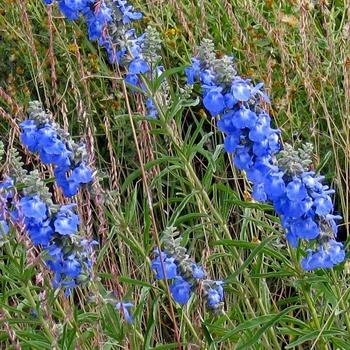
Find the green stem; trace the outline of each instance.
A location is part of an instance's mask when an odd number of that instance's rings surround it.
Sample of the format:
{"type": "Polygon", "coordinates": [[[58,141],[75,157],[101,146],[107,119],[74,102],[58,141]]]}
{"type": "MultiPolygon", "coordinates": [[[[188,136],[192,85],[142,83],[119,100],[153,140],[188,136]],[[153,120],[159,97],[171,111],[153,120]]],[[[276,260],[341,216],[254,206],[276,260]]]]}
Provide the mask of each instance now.
{"type": "MultiPolygon", "coordinates": [[[[309,291],[306,289],[304,284],[302,271],[299,264],[298,259],[297,259],[295,250],[289,248],[290,254],[292,258],[298,277],[302,282],[300,285],[302,287],[300,287],[305,299],[308,306],[308,309],[311,314],[314,324],[315,325],[317,330],[321,330],[321,326],[317,312],[315,306],[314,307],[314,302],[310,295],[309,291]]],[[[319,341],[321,341],[319,345],[321,350],[328,350],[328,347],[324,341],[323,337],[320,337],[319,341]]]]}
{"type": "MultiPolygon", "coordinates": [[[[57,343],[55,338],[51,332],[47,322],[43,317],[41,313],[42,312],[38,312],[38,317],[41,323],[45,333],[47,336],[51,344],[53,350],[57,348],[57,343]]],[[[33,309],[37,309],[37,305],[33,296],[30,288],[33,287],[31,281],[28,281],[24,288],[23,288],[25,296],[27,300],[33,309]]],[[[11,259],[15,261],[17,260],[12,250],[11,244],[8,242],[5,243],[5,248],[6,252],[11,259]]]]}
{"type": "MultiPolygon", "coordinates": [[[[38,312],[38,317],[41,322],[43,328],[54,350],[57,346],[57,343],[55,338],[52,334],[49,327],[47,322],[43,317],[41,313],[42,312],[38,312]]],[[[25,294],[28,301],[31,305],[33,309],[37,309],[37,304],[33,296],[30,288],[31,284],[28,284],[24,289],[25,294]]]]}
{"type": "Polygon", "coordinates": [[[344,295],[342,295],[341,291],[340,291],[338,279],[333,269],[332,268],[331,273],[337,295],[337,297],[340,303],[341,308],[344,310],[344,314],[345,322],[348,332],[350,332],[350,320],[348,312],[347,313],[348,307],[345,305],[344,300],[344,295]]]}
{"type": "MultiPolygon", "coordinates": [[[[174,135],[174,131],[168,124],[164,113],[156,98],[153,98],[154,105],[158,112],[160,121],[169,138],[170,138],[173,144],[177,149],[181,159],[185,166],[185,171],[194,188],[200,193],[205,203],[208,207],[214,217],[222,228],[227,239],[232,239],[232,238],[226,223],[220,214],[213,205],[207,193],[192,166],[192,165],[182,150],[182,141],[174,135]]],[[[255,285],[251,279],[247,270],[243,270],[243,275],[259,306],[262,313],[266,315],[267,313],[255,285]]],[[[269,328],[268,332],[272,339],[273,344],[276,349],[281,348],[277,338],[277,337],[273,328],[269,328]]],[[[238,251],[235,247],[232,247],[232,251],[240,266],[244,263],[238,251]]],[[[145,86],[148,95],[152,96],[151,90],[146,79],[142,76],[142,80],[145,86]]],[[[255,318],[255,313],[247,297],[246,299],[247,305],[252,314],[253,314],[255,318]]],[[[237,275],[238,286],[240,286],[240,282],[237,275]]]]}

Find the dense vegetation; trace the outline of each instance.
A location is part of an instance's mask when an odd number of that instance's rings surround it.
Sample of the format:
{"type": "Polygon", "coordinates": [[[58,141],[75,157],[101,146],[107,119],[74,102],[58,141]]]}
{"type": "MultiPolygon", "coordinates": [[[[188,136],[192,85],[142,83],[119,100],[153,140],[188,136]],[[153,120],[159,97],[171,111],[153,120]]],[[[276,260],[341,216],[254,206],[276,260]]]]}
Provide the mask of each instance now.
{"type": "Polygon", "coordinates": [[[301,1],[171,0],[133,1],[130,9],[125,0],[91,1],[87,0],[25,1],[0,2],[0,154],[0,349],[349,349],[350,332],[347,242],[349,228],[350,92],[350,4],[339,1],[301,1]]]}

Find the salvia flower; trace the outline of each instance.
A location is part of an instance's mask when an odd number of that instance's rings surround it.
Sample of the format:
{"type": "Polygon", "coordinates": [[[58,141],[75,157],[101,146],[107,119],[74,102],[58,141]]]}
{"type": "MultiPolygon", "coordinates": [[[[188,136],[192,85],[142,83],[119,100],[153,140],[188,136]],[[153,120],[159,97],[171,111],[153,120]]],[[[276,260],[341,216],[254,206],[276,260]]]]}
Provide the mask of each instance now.
{"type": "Polygon", "coordinates": [[[182,277],[181,276],[177,276],[176,275],[174,283],[170,285],[170,291],[175,301],[179,303],[180,304],[186,304],[189,300],[191,295],[191,291],[192,285],[186,280],[182,277]]]}
{"type": "Polygon", "coordinates": [[[50,207],[40,199],[39,195],[31,197],[28,201],[28,196],[22,198],[19,204],[20,208],[20,212],[23,217],[26,229],[34,245],[40,245],[44,251],[44,255],[48,265],[54,274],[53,286],[56,288],[60,287],[64,289],[66,297],[70,294],[71,288],[88,282],[91,272],[92,242],[87,244],[80,236],[78,232],[79,219],[78,215],[73,212],[74,205],[67,205],[58,207],[54,205],[50,207]],[[35,206],[31,203],[35,200],[35,206]],[[44,206],[45,210],[39,207],[44,206]],[[38,206],[41,210],[36,210],[38,206]]]}
{"type": "MultiPolygon", "coordinates": [[[[181,246],[181,238],[178,231],[173,227],[167,227],[164,232],[162,239],[162,246],[165,251],[154,250],[155,255],[151,263],[151,267],[156,273],[156,278],[171,280],[169,287],[171,295],[176,302],[182,305],[186,304],[190,299],[193,293],[197,290],[201,290],[200,284],[209,285],[209,284],[213,286],[211,293],[211,305],[210,310],[215,310],[214,303],[215,298],[219,300],[218,303],[221,303],[223,299],[223,292],[222,283],[220,282],[215,283],[209,280],[206,280],[206,273],[203,267],[192,261],[187,253],[187,249],[181,246]],[[219,294],[218,298],[214,296],[214,292],[219,294]]],[[[208,294],[204,288],[204,295],[207,296],[208,294]]]]}
{"type": "Polygon", "coordinates": [[[206,299],[208,308],[212,310],[217,313],[221,313],[223,311],[224,301],[224,291],[223,287],[224,283],[223,281],[217,281],[207,280],[203,282],[203,285],[204,295],[206,299]]]}
{"type": "Polygon", "coordinates": [[[199,84],[202,92],[203,104],[212,117],[220,116],[217,123],[219,130],[224,133],[224,149],[232,155],[235,166],[246,173],[249,181],[253,184],[253,196],[256,200],[270,202],[281,217],[282,226],[286,231],[286,237],[292,246],[297,246],[301,240],[310,247],[316,244],[319,248],[314,251],[310,251],[302,264],[305,269],[328,268],[343,261],[345,257],[342,243],[336,241],[336,226],[334,218],[328,219],[333,211],[333,203],[330,195],[335,192],[327,186],[322,184],[323,177],[309,171],[312,160],[312,148],[309,143],[295,150],[287,143],[282,150],[280,139],[280,130],[271,127],[271,118],[260,102],[269,102],[268,96],[264,95],[262,82],[254,85],[252,81],[238,76],[231,57],[225,55],[221,58],[216,58],[213,42],[205,39],[198,50],[199,54],[192,59],[192,65],[185,70],[188,84],[199,84]]]}
{"type": "Polygon", "coordinates": [[[76,194],[81,186],[92,181],[93,177],[92,171],[87,165],[87,156],[84,144],[76,144],[57,124],[52,121],[52,116],[44,111],[40,103],[36,101],[30,103],[29,110],[29,118],[20,124],[22,128],[21,139],[23,143],[30,151],[39,153],[40,160],[46,164],[51,164],[55,166],[54,172],[56,177],[57,183],[62,189],[64,195],[70,197],[76,194]]]}
{"type": "MultiPolygon", "coordinates": [[[[52,284],[54,288],[62,288],[66,296],[70,295],[72,288],[85,285],[91,280],[94,246],[98,243],[87,239],[80,233],[80,219],[75,210],[77,204],[59,205],[53,203],[51,193],[41,178],[37,170],[27,173],[17,153],[14,150],[11,156],[10,171],[11,178],[5,178],[0,184],[0,210],[0,222],[7,232],[9,222],[16,224],[23,224],[30,238],[35,246],[39,246],[42,250],[42,255],[47,266],[54,274],[52,284]],[[14,196],[17,183],[22,185],[14,196]]],[[[39,147],[51,139],[53,134],[60,135],[56,128],[48,128],[46,122],[42,129],[38,121],[40,137],[35,147],[39,147]]],[[[79,163],[71,172],[71,176],[80,177],[80,182],[85,183],[90,179],[91,170],[79,163]]],[[[40,118],[46,118],[46,113],[41,110],[39,118],[31,119],[36,121],[40,118]]],[[[81,153],[83,149],[73,148],[71,152],[81,153]]],[[[74,164],[74,158],[70,164],[74,164]]]]}
{"type": "Polygon", "coordinates": [[[177,265],[173,262],[176,260],[172,257],[163,252],[157,253],[159,252],[156,252],[158,256],[152,260],[151,268],[156,271],[156,278],[158,279],[162,279],[166,278],[169,279],[174,278],[177,274],[177,265]]]}
{"type": "Polygon", "coordinates": [[[135,306],[134,305],[134,304],[130,302],[119,302],[115,304],[115,308],[121,312],[125,320],[130,324],[132,324],[134,320],[133,321],[133,317],[129,309],[135,306]]]}
{"type": "MultiPolygon", "coordinates": [[[[110,63],[117,63],[128,69],[124,80],[129,84],[140,87],[143,91],[145,87],[141,84],[142,76],[152,80],[158,77],[162,71],[162,66],[157,65],[162,58],[159,54],[162,41],[157,31],[152,27],[148,26],[144,33],[138,36],[132,25],[134,21],[141,20],[143,16],[141,12],[135,11],[132,5],[125,0],[103,0],[96,2],[93,0],[57,0],[58,6],[67,19],[72,20],[76,20],[81,17],[85,19],[88,30],[88,35],[90,40],[97,40],[99,45],[106,49],[110,63]]],[[[169,99],[169,88],[165,80],[163,81],[155,95],[157,96],[149,96],[146,105],[148,117],[153,118],[157,117],[157,111],[152,100],[155,99],[160,100],[162,104],[167,104],[169,99]]],[[[27,123],[26,127],[27,132],[21,139],[29,138],[33,127],[32,123],[27,123]]],[[[67,184],[67,193],[74,192],[74,185],[67,184]]],[[[50,4],[54,1],[48,0],[44,0],[45,4],[50,4]]],[[[29,149],[33,150],[32,144],[27,143],[29,149]]]]}

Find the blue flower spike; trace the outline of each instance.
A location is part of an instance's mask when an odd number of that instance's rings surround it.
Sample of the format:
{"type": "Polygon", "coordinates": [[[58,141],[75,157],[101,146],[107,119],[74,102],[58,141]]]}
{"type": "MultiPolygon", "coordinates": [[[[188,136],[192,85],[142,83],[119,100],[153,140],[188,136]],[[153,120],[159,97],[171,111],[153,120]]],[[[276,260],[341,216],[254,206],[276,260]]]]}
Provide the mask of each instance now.
{"type": "MultiPolygon", "coordinates": [[[[342,243],[336,241],[337,227],[335,220],[331,217],[333,210],[333,203],[330,195],[335,192],[321,183],[325,178],[309,171],[309,166],[312,162],[312,150],[307,148],[295,150],[287,144],[283,150],[280,139],[281,131],[271,127],[271,118],[261,102],[269,103],[269,99],[263,90],[263,83],[254,84],[250,79],[244,79],[238,75],[235,67],[230,56],[224,56],[220,59],[216,58],[213,42],[205,39],[198,50],[199,56],[192,58],[192,64],[184,70],[189,84],[198,84],[201,90],[204,107],[208,110],[212,117],[218,117],[217,125],[220,131],[224,133],[224,148],[233,158],[233,162],[238,169],[244,171],[252,185],[252,195],[255,200],[271,203],[277,213],[281,218],[282,225],[286,232],[286,238],[293,247],[297,247],[301,239],[310,247],[318,246],[317,250],[311,249],[302,262],[302,266],[307,270],[312,270],[318,268],[331,268],[345,259],[344,249],[342,243]]],[[[215,292],[209,292],[214,297],[215,292]]]]}

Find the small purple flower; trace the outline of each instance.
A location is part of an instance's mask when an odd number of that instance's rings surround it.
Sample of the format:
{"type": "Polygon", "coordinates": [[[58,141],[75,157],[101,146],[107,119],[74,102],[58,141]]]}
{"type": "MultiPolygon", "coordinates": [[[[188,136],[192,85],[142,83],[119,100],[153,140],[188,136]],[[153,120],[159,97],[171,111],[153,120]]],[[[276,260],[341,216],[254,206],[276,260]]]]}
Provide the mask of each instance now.
{"type": "Polygon", "coordinates": [[[133,317],[129,310],[130,308],[134,307],[134,304],[130,302],[118,302],[115,306],[115,308],[121,312],[125,320],[130,324],[134,323],[133,322],[133,317]]]}

